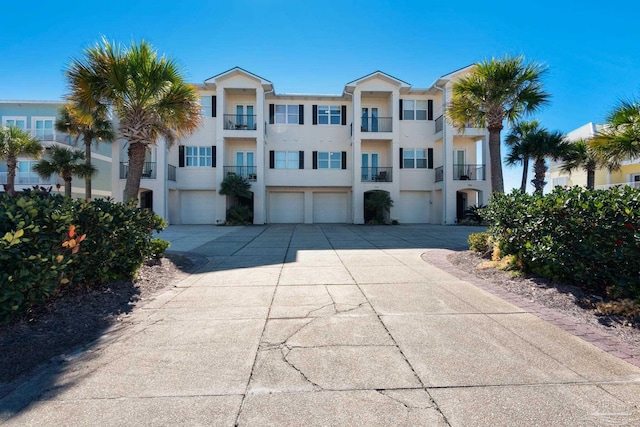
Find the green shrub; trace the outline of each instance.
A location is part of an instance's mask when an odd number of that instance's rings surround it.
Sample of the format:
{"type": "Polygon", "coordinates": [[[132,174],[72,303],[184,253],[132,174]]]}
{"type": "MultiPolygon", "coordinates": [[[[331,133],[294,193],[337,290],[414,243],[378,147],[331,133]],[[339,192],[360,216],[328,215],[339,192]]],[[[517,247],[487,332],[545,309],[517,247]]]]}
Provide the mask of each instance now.
{"type": "Polygon", "coordinates": [[[470,250],[482,254],[486,254],[490,252],[493,248],[490,242],[490,233],[481,232],[479,233],[474,233],[470,234],[468,238],[468,242],[470,245],[470,250]]]}
{"type": "Polygon", "coordinates": [[[145,260],[160,253],[163,246],[153,241],[153,231],[163,229],[165,224],[161,218],[145,209],[101,199],[89,202],[40,191],[31,191],[12,196],[0,194],[0,321],[5,321],[35,304],[41,303],[66,286],[85,287],[133,276],[145,260]]]}
{"type": "Polygon", "coordinates": [[[238,205],[231,208],[227,210],[227,223],[230,225],[246,225],[252,223],[253,215],[251,208],[245,205],[238,205]]]}
{"type": "Polygon", "coordinates": [[[477,205],[472,205],[467,208],[464,213],[464,219],[468,220],[479,225],[481,225],[483,221],[482,210],[485,206],[483,205],[475,206],[477,205]]]}
{"type": "Polygon", "coordinates": [[[640,190],[625,186],[604,190],[588,190],[577,187],[566,190],[557,186],[549,195],[529,195],[515,191],[509,194],[495,194],[489,206],[482,211],[485,219],[490,222],[489,232],[498,243],[501,253],[514,255],[526,271],[559,281],[576,284],[590,291],[613,297],[627,297],[636,298],[640,296],[640,207],[640,190]]]}

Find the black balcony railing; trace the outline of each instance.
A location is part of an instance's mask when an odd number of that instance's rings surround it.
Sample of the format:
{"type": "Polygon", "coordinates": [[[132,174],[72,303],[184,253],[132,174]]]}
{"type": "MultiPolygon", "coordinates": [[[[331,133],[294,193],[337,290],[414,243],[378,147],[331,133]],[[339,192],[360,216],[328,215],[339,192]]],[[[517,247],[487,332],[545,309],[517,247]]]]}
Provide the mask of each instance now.
{"type": "Polygon", "coordinates": [[[225,114],[224,115],[224,130],[257,130],[256,121],[256,115],[225,114]]]}
{"type": "Polygon", "coordinates": [[[362,167],[361,172],[361,182],[392,182],[392,167],[362,167]]]}
{"type": "Polygon", "coordinates": [[[435,119],[435,133],[438,133],[442,131],[443,130],[444,120],[443,115],[440,115],[439,117],[435,119]]]}
{"type": "Polygon", "coordinates": [[[241,176],[245,178],[249,181],[255,182],[257,179],[257,166],[224,166],[224,175],[226,176],[233,175],[237,175],[241,176]]]}
{"type": "Polygon", "coordinates": [[[362,117],[361,132],[392,132],[392,117],[362,117]]]}
{"type": "Polygon", "coordinates": [[[170,181],[176,181],[176,166],[168,164],[168,174],[167,179],[170,181]]]}
{"type": "MultiPolygon", "coordinates": [[[[144,179],[156,179],[156,162],[145,162],[144,165],[141,178],[144,179]]],[[[129,162],[120,162],[120,179],[126,179],[128,175],[129,167],[129,162]]]]}
{"type": "Polygon", "coordinates": [[[444,177],[444,171],[442,166],[440,167],[435,168],[435,182],[442,182],[444,177]]]}
{"type": "Polygon", "coordinates": [[[472,180],[481,181],[485,180],[485,165],[479,164],[453,164],[453,180],[472,180]]]}

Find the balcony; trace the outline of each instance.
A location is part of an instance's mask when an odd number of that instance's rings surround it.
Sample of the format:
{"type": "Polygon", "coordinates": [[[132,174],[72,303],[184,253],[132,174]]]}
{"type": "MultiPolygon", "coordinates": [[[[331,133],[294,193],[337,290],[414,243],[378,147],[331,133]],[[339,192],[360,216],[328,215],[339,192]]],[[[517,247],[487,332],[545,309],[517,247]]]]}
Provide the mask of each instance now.
{"type": "Polygon", "coordinates": [[[362,117],[361,128],[361,132],[392,132],[392,117],[362,117]]]}
{"type": "Polygon", "coordinates": [[[392,167],[362,167],[361,176],[361,182],[392,182],[392,167]]]}
{"type": "Polygon", "coordinates": [[[255,182],[257,179],[257,166],[224,166],[224,175],[227,176],[233,175],[237,175],[241,176],[251,182],[255,182]]]}
{"type": "Polygon", "coordinates": [[[25,131],[31,135],[31,136],[40,141],[48,141],[61,143],[67,145],[73,145],[75,142],[75,138],[68,134],[54,131],[53,129],[22,129],[25,131]]]}
{"type": "MultiPolygon", "coordinates": [[[[15,178],[15,185],[53,185],[57,183],[58,176],[56,174],[48,179],[45,179],[41,177],[36,173],[32,171],[28,172],[20,172],[16,171],[15,178]]],[[[7,172],[0,172],[0,185],[7,184],[7,172]]]]}
{"type": "MultiPolygon", "coordinates": [[[[481,164],[453,164],[453,180],[460,180],[483,181],[485,180],[485,165],[481,164]]],[[[444,178],[444,171],[442,166],[435,169],[435,182],[442,182],[444,178]]]]}
{"type": "Polygon", "coordinates": [[[168,174],[167,179],[170,181],[176,182],[176,166],[168,164],[168,174]]]}
{"type": "MultiPolygon", "coordinates": [[[[142,174],[141,179],[156,179],[156,162],[145,162],[144,165],[142,174]]],[[[126,179],[128,175],[129,166],[128,162],[120,162],[120,179],[126,179]]]]}
{"type": "Polygon", "coordinates": [[[224,130],[257,130],[256,115],[248,115],[228,114],[224,114],[224,130]]]}
{"type": "Polygon", "coordinates": [[[615,184],[599,185],[594,187],[595,190],[606,190],[614,187],[623,186],[629,186],[633,188],[640,189],[640,181],[628,181],[630,182],[620,183],[615,184]]]}
{"type": "Polygon", "coordinates": [[[444,119],[443,115],[440,115],[439,117],[435,119],[435,132],[436,134],[442,131],[443,129],[444,123],[444,119]]]}

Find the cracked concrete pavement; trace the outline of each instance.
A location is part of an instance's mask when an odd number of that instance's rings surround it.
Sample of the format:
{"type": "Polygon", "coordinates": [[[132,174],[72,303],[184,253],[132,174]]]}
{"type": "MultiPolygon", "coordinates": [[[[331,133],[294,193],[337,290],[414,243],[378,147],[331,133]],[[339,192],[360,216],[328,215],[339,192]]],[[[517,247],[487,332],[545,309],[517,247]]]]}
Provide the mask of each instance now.
{"type": "Polygon", "coordinates": [[[587,425],[640,425],[640,369],[427,262],[434,249],[466,249],[466,237],[477,228],[427,225],[380,227],[344,225],[275,225],[243,227],[171,226],[161,235],[172,242],[171,249],[203,255],[209,261],[185,280],[133,311],[126,327],[108,333],[87,348],[63,358],[33,374],[0,400],[0,421],[7,425],[97,425],[348,426],[587,425]]]}

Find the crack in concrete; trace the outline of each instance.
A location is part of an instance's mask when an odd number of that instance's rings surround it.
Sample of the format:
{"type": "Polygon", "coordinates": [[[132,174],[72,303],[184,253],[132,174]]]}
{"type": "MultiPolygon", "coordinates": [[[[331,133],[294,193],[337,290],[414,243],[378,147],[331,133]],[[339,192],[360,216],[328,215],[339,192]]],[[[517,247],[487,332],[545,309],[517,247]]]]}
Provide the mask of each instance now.
{"type": "Polygon", "coordinates": [[[285,345],[281,348],[282,359],[287,365],[293,369],[306,381],[314,388],[314,391],[321,391],[324,389],[320,385],[314,382],[299,368],[292,362],[287,358],[293,348],[285,345]],[[285,351],[286,348],[286,353],[285,351]]]}

